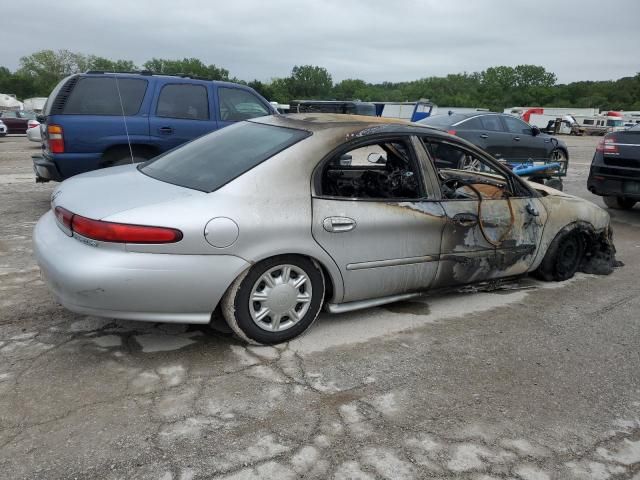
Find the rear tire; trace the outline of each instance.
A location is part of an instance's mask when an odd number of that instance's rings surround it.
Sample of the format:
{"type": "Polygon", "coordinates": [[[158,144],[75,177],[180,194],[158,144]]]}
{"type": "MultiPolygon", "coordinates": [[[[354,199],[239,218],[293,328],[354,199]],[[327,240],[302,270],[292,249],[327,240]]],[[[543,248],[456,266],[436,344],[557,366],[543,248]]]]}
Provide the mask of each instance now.
{"type": "Polygon", "coordinates": [[[574,230],[557,236],[548,249],[542,262],[535,273],[537,277],[547,281],[563,281],[572,278],[579,269],[583,259],[584,251],[584,242],[580,234],[574,230]]]}
{"type": "Polygon", "coordinates": [[[324,299],[325,289],[324,278],[320,267],[313,261],[301,256],[293,255],[280,255],[259,262],[244,273],[229,287],[222,300],[222,312],[229,326],[237,335],[248,343],[273,344],[285,342],[298,336],[308,329],[318,316],[324,299]]]}
{"type": "Polygon", "coordinates": [[[623,197],[611,196],[604,196],[603,200],[605,204],[608,208],[624,210],[628,210],[633,208],[638,201],[631,199],[623,197]]]}

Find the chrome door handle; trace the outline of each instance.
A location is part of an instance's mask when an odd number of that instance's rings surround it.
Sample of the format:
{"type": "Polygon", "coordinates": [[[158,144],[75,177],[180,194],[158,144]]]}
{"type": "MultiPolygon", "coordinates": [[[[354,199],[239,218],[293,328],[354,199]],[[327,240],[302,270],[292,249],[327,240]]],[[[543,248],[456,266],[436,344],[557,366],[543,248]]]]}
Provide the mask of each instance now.
{"type": "Polygon", "coordinates": [[[513,140],[516,141],[520,141],[520,137],[518,136],[514,137],[513,136],[513,140]]]}
{"type": "Polygon", "coordinates": [[[475,226],[478,222],[478,218],[476,215],[468,213],[457,213],[453,218],[453,222],[461,226],[468,227],[475,226]]]}
{"type": "Polygon", "coordinates": [[[347,232],[353,230],[356,226],[356,221],[350,218],[346,217],[329,217],[324,219],[323,224],[323,228],[327,231],[333,233],[347,232]]]}
{"type": "Polygon", "coordinates": [[[482,134],[481,133],[480,138],[485,139],[489,138],[488,137],[488,135],[486,134],[482,134]]]}

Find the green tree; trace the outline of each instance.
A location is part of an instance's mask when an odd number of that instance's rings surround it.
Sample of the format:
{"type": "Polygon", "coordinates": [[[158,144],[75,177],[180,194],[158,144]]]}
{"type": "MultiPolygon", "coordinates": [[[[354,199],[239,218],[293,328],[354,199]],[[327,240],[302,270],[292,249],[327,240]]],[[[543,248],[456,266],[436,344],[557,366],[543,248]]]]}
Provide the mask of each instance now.
{"type": "Polygon", "coordinates": [[[154,73],[172,75],[180,74],[197,77],[205,78],[213,80],[229,80],[229,71],[213,64],[207,65],[200,60],[195,58],[185,58],[181,60],[177,59],[167,59],[153,58],[143,64],[144,68],[154,73]]]}
{"type": "Polygon", "coordinates": [[[331,90],[333,86],[332,77],[325,68],[311,65],[305,65],[301,66],[294,66],[290,76],[287,80],[288,84],[288,92],[296,99],[326,99],[330,97],[331,90]]]}
{"type": "Polygon", "coordinates": [[[102,57],[90,55],[87,58],[88,69],[109,72],[129,72],[138,70],[138,68],[133,61],[127,60],[112,60],[102,57]]]}
{"type": "Polygon", "coordinates": [[[368,95],[369,86],[365,81],[358,79],[345,79],[338,83],[333,88],[333,97],[338,100],[354,100],[358,99],[362,100],[367,99],[368,95]]]}
{"type": "Polygon", "coordinates": [[[72,74],[82,72],[88,70],[89,64],[87,56],[67,50],[42,50],[20,59],[20,67],[16,73],[20,78],[31,79],[36,93],[40,95],[46,96],[62,78],[72,74]]]}

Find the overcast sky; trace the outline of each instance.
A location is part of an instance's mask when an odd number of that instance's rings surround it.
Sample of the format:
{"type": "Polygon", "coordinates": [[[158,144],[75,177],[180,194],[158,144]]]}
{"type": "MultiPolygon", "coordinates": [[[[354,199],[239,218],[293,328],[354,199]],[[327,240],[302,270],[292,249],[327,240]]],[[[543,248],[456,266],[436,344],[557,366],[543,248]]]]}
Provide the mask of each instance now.
{"type": "Polygon", "coordinates": [[[57,0],[30,0],[26,2],[3,1],[0,16],[0,64],[13,70],[18,67],[20,57],[42,49],[65,49],[112,58],[130,59],[139,64],[152,57],[171,58],[193,57],[227,68],[232,76],[247,80],[287,76],[294,65],[310,64],[327,67],[335,82],[346,78],[360,78],[370,82],[411,80],[454,73],[479,71],[497,65],[537,64],[557,74],[559,82],[614,79],[640,72],[640,39],[637,34],[640,20],[640,0],[620,0],[613,2],[598,0],[306,0],[57,0]]]}

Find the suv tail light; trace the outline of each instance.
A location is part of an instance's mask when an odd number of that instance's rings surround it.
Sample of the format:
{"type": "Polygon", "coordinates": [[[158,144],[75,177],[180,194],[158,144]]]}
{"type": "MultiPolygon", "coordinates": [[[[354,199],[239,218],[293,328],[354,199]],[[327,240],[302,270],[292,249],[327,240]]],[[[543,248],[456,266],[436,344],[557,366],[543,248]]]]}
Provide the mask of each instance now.
{"type": "Polygon", "coordinates": [[[64,145],[63,130],[61,126],[57,125],[47,125],[47,139],[49,150],[53,153],[64,153],[64,145]]]}
{"type": "Polygon", "coordinates": [[[59,222],[70,230],[84,237],[99,241],[119,243],[134,243],[151,244],[174,243],[179,241],[184,237],[180,230],[164,227],[149,226],[126,224],[95,220],[75,214],[59,206],[55,208],[55,214],[59,222]]]}
{"type": "Polygon", "coordinates": [[[618,148],[616,144],[616,139],[613,137],[605,137],[598,142],[596,149],[596,151],[604,153],[614,154],[619,152],[618,148]]]}

